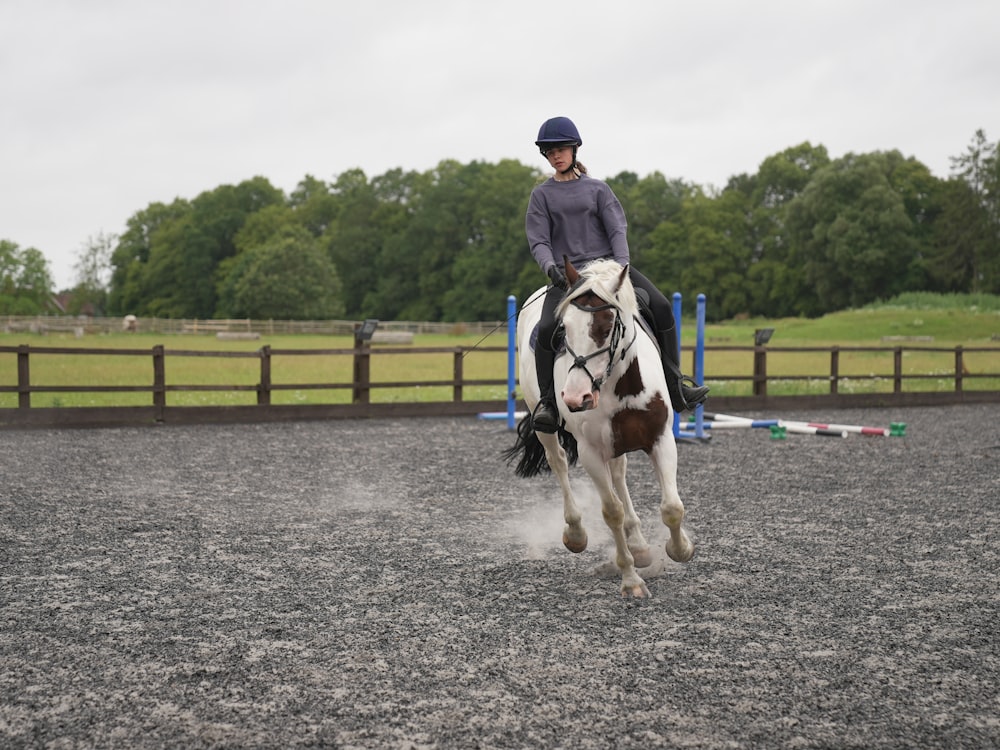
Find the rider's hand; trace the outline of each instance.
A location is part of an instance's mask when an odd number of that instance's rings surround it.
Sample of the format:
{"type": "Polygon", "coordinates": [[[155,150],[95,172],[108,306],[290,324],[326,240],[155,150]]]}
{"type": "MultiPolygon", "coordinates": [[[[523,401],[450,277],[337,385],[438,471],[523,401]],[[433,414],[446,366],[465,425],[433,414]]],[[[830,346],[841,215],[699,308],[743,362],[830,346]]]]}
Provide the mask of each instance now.
{"type": "Polygon", "coordinates": [[[561,268],[557,264],[549,268],[547,273],[552,285],[560,289],[565,290],[568,288],[568,283],[566,277],[561,268]]]}

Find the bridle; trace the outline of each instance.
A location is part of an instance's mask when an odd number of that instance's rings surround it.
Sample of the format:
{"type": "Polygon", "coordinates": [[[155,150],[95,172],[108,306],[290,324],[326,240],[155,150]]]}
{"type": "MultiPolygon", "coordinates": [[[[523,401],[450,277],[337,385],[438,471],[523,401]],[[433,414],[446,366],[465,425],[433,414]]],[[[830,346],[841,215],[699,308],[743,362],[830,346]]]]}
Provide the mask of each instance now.
{"type": "MultiPolygon", "coordinates": [[[[591,314],[611,309],[615,309],[615,317],[607,345],[587,355],[580,355],[573,351],[568,341],[564,341],[566,350],[574,360],[569,369],[581,368],[590,379],[594,391],[599,391],[609,376],[615,364],[619,346],[626,329],[621,317],[621,309],[616,305],[611,303],[595,306],[586,305],[577,297],[569,302],[579,310],[591,314]],[[608,365],[600,376],[595,377],[587,365],[588,361],[606,352],[608,353],[608,365]]],[[[633,338],[621,350],[619,359],[624,360],[626,354],[636,339],[637,331],[633,328],[633,338]]]]}

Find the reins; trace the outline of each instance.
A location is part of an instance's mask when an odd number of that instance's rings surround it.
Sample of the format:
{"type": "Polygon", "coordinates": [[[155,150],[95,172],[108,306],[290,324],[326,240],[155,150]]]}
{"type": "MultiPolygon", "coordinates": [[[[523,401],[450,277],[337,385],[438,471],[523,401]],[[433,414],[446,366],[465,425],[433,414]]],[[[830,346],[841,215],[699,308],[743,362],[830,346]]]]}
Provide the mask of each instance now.
{"type": "MultiPolygon", "coordinates": [[[[515,311],[512,315],[508,316],[505,320],[500,322],[472,346],[462,353],[462,360],[467,355],[477,348],[488,338],[502,328],[510,324],[518,315],[518,311],[515,311]]],[[[525,309],[531,305],[544,298],[545,294],[541,294],[529,301],[520,309],[525,309]]]]}

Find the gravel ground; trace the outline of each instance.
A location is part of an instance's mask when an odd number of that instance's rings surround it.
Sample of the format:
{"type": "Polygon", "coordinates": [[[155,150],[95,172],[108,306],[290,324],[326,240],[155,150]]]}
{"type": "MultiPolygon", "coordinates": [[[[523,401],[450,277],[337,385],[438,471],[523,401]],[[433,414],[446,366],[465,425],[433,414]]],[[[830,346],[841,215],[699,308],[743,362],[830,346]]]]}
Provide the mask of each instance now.
{"type": "MultiPolygon", "coordinates": [[[[498,456],[514,439],[502,423],[469,418],[314,422],[289,424],[0,432],[0,745],[9,747],[654,748],[983,748],[1000,746],[998,527],[1000,523],[1000,405],[912,410],[856,410],[823,414],[747,414],[879,425],[907,422],[906,437],[772,437],[764,430],[721,431],[707,444],[681,444],[679,482],[698,554],[684,566],[660,556],[644,573],[654,598],[622,601],[595,495],[578,467],[573,474],[585,503],[592,548],[577,556],[561,548],[560,498],[552,478],[518,479],[498,456]]],[[[630,484],[648,536],[663,550],[657,490],[644,455],[631,459],[630,484]]]]}

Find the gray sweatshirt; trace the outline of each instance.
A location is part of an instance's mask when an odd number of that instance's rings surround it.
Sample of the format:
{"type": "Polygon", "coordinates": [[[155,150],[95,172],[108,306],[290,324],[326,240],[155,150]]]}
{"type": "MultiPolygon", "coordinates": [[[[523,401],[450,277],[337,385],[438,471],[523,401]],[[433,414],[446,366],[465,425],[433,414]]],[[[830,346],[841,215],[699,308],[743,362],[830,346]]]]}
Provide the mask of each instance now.
{"type": "Polygon", "coordinates": [[[562,266],[564,254],[578,268],[598,258],[613,258],[623,265],[629,262],[629,250],[627,242],[627,221],[621,204],[609,186],[602,181],[583,174],[578,180],[558,182],[551,178],[536,187],[531,193],[526,216],[526,232],[530,251],[544,273],[554,264],[562,266]]]}

